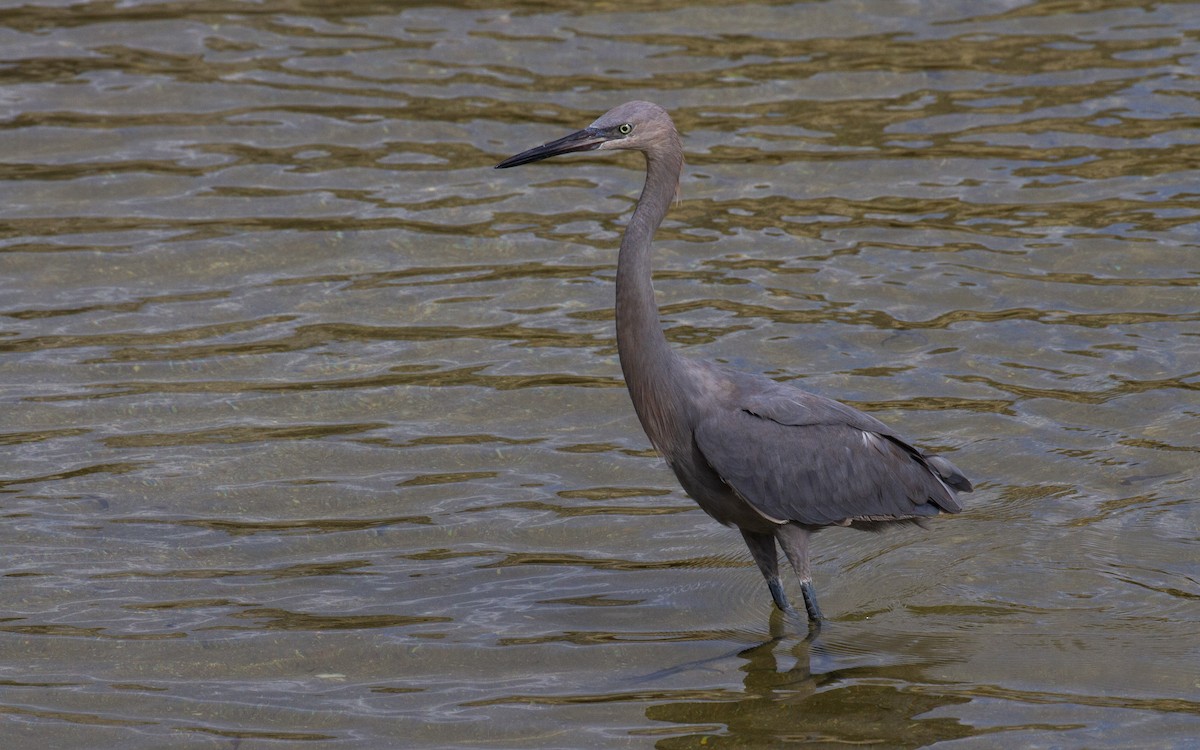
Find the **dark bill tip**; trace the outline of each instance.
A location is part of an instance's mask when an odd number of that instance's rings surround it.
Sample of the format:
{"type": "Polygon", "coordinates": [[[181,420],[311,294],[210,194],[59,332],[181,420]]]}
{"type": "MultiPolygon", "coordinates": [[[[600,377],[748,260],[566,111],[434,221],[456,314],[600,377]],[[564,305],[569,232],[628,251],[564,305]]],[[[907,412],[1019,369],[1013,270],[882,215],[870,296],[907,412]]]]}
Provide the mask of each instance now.
{"type": "Polygon", "coordinates": [[[527,164],[563,154],[593,150],[597,148],[608,139],[602,133],[589,129],[584,129],[559,139],[528,150],[515,155],[497,164],[494,168],[501,169],[527,164]]]}

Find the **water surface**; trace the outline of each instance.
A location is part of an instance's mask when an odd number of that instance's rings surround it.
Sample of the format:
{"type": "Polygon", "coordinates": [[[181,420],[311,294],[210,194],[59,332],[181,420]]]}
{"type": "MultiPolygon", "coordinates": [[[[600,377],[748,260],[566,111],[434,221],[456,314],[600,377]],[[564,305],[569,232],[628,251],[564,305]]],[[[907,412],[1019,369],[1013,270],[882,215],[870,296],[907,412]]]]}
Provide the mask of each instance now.
{"type": "Polygon", "coordinates": [[[4,607],[0,615],[0,720],[6,748],[323,747],[1191,747],[1200,733],[1200,514],[1195,498],[1200,404],[1199,6],[1189,3],[842,2],[744,5],[557,3],[266,3],[10,3],[0,16],[0,498],[4,607]],[[610,106],[635,97],[656,101],[674,113],[688,156],[680,197],[658,237],[656,285],[669,338],[681,350],[797,383],[872,412],[924,448],[947,454],[977,483],[964,514],[880,536],[833,529],[817,537],[814,574],[830,624],[810,642],[779,618],[737,534],[714,524],[685,497],[638,427],[619,375],[612,318],[615,248],[642,179],[638,156],[589,155],[495,173],[499,159],[585,125],[610,106]]]}

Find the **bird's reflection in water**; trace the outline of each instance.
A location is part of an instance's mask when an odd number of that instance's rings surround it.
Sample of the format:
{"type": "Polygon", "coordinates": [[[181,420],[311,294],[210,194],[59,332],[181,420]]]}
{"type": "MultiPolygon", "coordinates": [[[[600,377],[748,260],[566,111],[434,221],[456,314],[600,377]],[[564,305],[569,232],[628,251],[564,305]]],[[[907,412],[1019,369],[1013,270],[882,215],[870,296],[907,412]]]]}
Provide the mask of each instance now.
{"type": "MultiPolygon", "coordinates": [[[[946,694],[919,677],[923,664],[854,667],[814,674],[810,664],[817,633],[799,639],[778,612],[771,619],[771,638],[734,653],[745,662],[739,668],[744,674],[742,691],[714,690],[712,700],[685,700],[649,705],[645,716],[654,721],[685,725],[693,730],[659,739],[656,748],[771,747],[802,743],[805,747],[843,747],[847,745],[913,749],[940,741],[977,735],[979,731],[952,718],[920,718],[939,707],[967,702],[961,695],[946,694]]],[[[704,668],[698,662],[674,671],[704,668]]]]}

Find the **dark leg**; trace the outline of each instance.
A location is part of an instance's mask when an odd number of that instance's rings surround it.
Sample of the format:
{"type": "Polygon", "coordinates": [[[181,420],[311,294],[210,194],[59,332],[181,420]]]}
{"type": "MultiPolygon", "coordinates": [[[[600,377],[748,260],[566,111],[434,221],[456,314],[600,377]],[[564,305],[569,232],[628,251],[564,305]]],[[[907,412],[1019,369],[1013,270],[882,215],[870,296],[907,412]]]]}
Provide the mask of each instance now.
{"type": "Polygon", "coordinates": [[[819,625],[823,618],[816,600],[815,590],[811,581],[801,582],[801,589],[806,609],[811,620],[819,625]]]}
{"type": "Polygon", "coordinates": [[[781,583],[778,572],[778,555],[775,543],[775,539],[772,535],[742,530],[743,537],[759,569],[766,581],[775,605],[781,610],[788,612],[794,611],[788,602],[781,583]]]}
{"type": "Polygon", "coordinates": [[[823,618],[816,600],[815,590],[812,583],[808,551],[809,531],[798,525],[790,523],[777,527],[776,536],[778,541],[800,581],[805,606],[810,620],[819,624],[823,618]]]}

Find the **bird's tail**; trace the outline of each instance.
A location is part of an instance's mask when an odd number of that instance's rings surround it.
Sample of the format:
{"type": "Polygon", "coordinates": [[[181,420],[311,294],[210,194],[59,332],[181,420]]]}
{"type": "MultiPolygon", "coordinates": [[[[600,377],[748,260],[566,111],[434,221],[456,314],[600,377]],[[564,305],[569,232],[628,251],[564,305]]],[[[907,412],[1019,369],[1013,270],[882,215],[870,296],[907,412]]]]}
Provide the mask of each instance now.
{"type": "Polygon", "coordinates": [[[925,460],[929,466],[946,485],[960,492],[973,492],[973,487],[971,483],[953,463],[940,456],[926,456],[925,460]]]}

